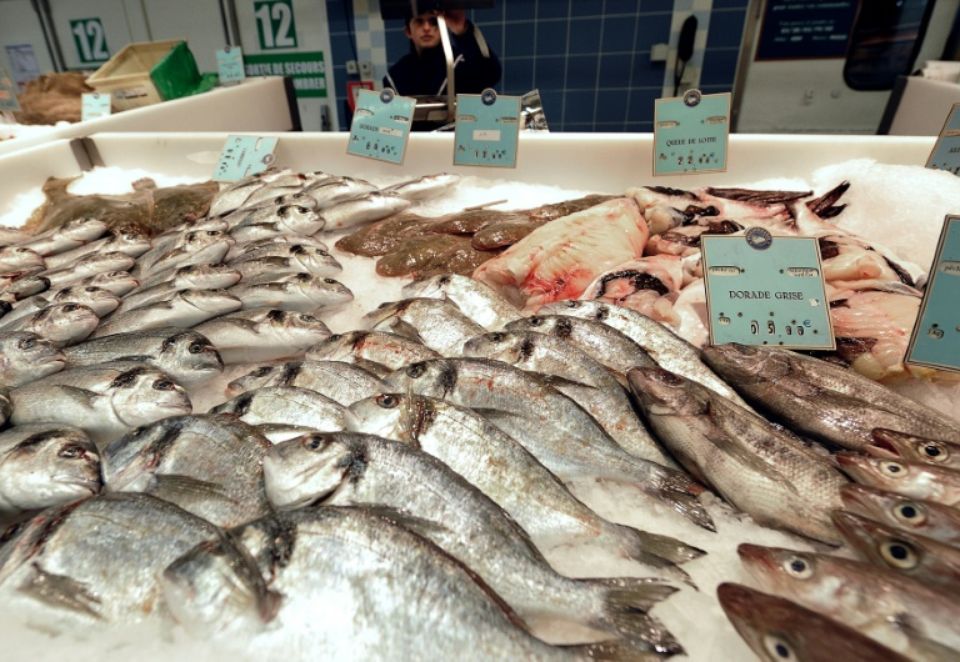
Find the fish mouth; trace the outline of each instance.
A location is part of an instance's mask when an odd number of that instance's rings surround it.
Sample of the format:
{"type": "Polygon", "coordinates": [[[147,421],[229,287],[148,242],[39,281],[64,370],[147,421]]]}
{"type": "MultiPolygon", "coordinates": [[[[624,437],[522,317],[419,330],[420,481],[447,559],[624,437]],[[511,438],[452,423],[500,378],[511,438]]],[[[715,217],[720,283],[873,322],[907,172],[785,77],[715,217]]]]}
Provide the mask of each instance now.
{"type": "Polygon", "coordinates": [[[890,432],[878,428],[871,431],[872,442],[866,446],[866,450],[870,453],[882,457],[889,457],[902,458],[902,455],[890,439],[890,432]]]}
{"type": "Polygon", "coordinates": [[[717,597],[724,611],[729,615],[744,619],[748,618],[755,603],[753,599],[754,592],[746,587],[738,584],[726,582],[717,586],[717,597]]]}
{"type": "Polygon", "coordinates": [[[765,547],[742,542],[737,548],[737,552],[742,562],[749,566],[758,566],[765,570],[774,570],[777,566],[775,562],[765,547]]]}
{"type": "Polygon", "coordinates": [[[862,459],[857,454],[848,452],[835,453],[834,458],[837,464],[842,470],[856,472],[862,470],[862,459]]]}
{"type": "Polygon", "coordinates": [[[870,505],[869,497],[863,487],[857,484],[849,484],[841,487],[840,491],[840,495],[845,507],[848,508],[855,506],[862,508],[868,508],[870,505]]]}

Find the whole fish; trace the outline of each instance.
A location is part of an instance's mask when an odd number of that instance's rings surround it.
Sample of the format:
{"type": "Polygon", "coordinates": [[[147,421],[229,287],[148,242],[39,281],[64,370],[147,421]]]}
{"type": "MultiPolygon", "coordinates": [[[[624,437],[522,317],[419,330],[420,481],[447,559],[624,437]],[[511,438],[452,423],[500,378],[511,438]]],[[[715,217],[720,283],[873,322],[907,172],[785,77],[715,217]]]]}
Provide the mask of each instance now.
{"type": "Polygon", "coordinates": [[[13,428],[0,433],[0,520],[32,511],[63,504],[100,492],[100,458],[94,445],[83,431],[70,426],[52,425],[27,425],[13,428]]]}
{"type": "Polygon", "coordinates": [[[228,383],[227,394],[231,396],[264,387],[289,386],[308,389],[319,393],[346,407],[356,402],[383,392],[386,386],[377,377],[356,365],[335,361],[307,361],[288,362],[278,365],[264,365],[256,368],[247,374],[228,383]]]}
{"type": "Polygon", "coordinates": [[[124,297],[118,311],[123,312],[131,309],[169,299],[181,290],[201,290],[210,289],[214,290],[230,288],[241,280],[241,275],[239,271],[224,265],[199,265],[195,267],[189,267],[176,271],[171,279],[149,287],[139,289],[124,297]]]}
{"type": "Polygon", "coordinates": [[[337,276],[342,270],[341,264],[325,250],[321,248],[299,244],[290,244],[274,243],[260,246],[255,249],[245,251],[232,260],[231,264],[243,274],[244,278],[251,276],[262,277],[272,274],[277,275],[293,272],[304,272],[319,276],[337,276]]]}
{"type": "Polygon", "coordinates": [[[50,305],[72,303],[87,306],[100,318],[107,316],[119,307],[121,299],[110,291],[94,286],[78,286],[74,285],[62,288],[50,295],[36,295],[21,302],[14,311],[0,319],[0,325],[6,326],[10,322],[36,313],[50,305]]]}
{"type": "Polygon", "coordinates": [[[70,221],[59,227],[37,235],[19,245],[33,250],[42,256],[47,256],[60,253],[77,248],[100,237],[107,232],[108,226],[97,218],[82,217],[70,221]]]}
{"type": "Polygon", "coordinates": [[[46,510],[29,521],[0,550],[0,588],[4,594],[4,605],[11,609],[34,609],[43,606],[49,615],[47,628],[62,633],[113,623],[135,623],[155,613],[162,605],[159,579],[164,568],[200,542],[216,540],[221,534],[214,525],[166,501],[142,494],[106,494],[46,510]]]}
{"type": "Polygon", "coordinates": [[[317,433],[277,444],[264,457],[264,474],[269,500],[280,509],[293,509],[308,505],[368,506],[393,508],[423,523],[411,527],[478,573],[531,627],[541,618],[587,625],[611,633],[650,639],[653,632],[645,611],[677,589],[643,579],[605,581],[568,579],[556,573],[528,539],[526,533],[498,506],[442,462],[410,446],[367,435],[351,433],[317,433]]]}
{"type": "Polygon", "coordinates": [[[215,544],[197,547],[164,570],[162,581],[165,602],[177,621],[200,636],[252,637],[244,648],[257,650],[266,658],[277,659],[308,651],[322,659],[345,655],[359,659],[381,659],[386,653],[398,659],[445,659],[458,658],[563,660],[589,657],[594,647],[553,648],[528,634],[515,614],[477,576],[431,543],[395,523],[405,521],[361,508],[320,508],[277,513],[230,531],[230,536],[215,544]],[[319,607],[331,616],[304,620],[304,614],[314,614],[319,607]],[[245,549],[240,551],[231,540],[239,541],[245,549]],[[377,592],[366,589],[376,583],[377,592]]]}
{"type": "Polygon", "coordinates": [[[63,369],[66,364],[66,358],[62,351],[52,342],[34,333],[26,332],[14,332],[0,335],[0,384],[9,387],[16,387],[57,372],[63,369]]]}
{"type": "Polygon", "coordinates": [[[635,368],[627,374],[637,402],[658,438],[693,476],[712,486],[727,500],[761,524],[786,529],[830,544],[839,544],[840,538],[831,523],[830,512],[841,506],[839,489],[847,482],[826,457],[819,456],[793,437],[782,432],[757,415],[734,404],[702,385],[658,368],[635,368]]]}
{"type": "Polygon", "coordinates": [[[207,337],[217,348],[226,364],[274,360],[301,354],[307,348],[329,336],[329,330],[323,322],[309,314],[269,308],[258,308],[251,310],[242,310],[212,319],[196,326],[195,330],[207,337]]]}
{"type": "Polygon", "coordinates": [[[873,441],[864,448],[869,454],[879,457],[899,458],[906,461],[931,464],[956,470],[960,470],[960,444],[934,439],[916,436],[888,429],[878,428],[871,431],[873,441]]]}
{"type": "Polygon", "coordinates": [[[702,384],[733,401],[739,404],[746,405],[737,393],[702,361],[698,350],[660,323],[631,309],[595,301],[560,301],[540,307],[538,315],[563,315],[599,321],[619,331],[632,340],[651,356],[658,365],[664,369],[702,384]]]}
{"type": "Polygon", "coordinates": [[[949,545],[844,511],[834,511],[833,521],[848,543],[866,561],[949,591],[955,591],[960,585],[960,550],[949,545]]]}
{"type": "Polygon", "coordinates": [[[358,197],[377,190],[376,186],[366,181],[347,177],[326,179],[314,183],[302,190],[302,196],[313,202],[313,208],[318,209],[329,207],[343,201],[358,197]]]}
{"type": "Polygon", "coordinates": [[[452,301],[461,311],[476,323],[488,330],[498,330],[510,323],[523,317],[521,312],[489,286],[466,276],[455,274],[442,274],[404,285],[403,294],[407,297],[415,297],[445,299],[452,301]]]}
{"type": "Polygon", "coordinates": [[[96,253],[121,253],[136,259],[150,250],[152,244],[150,238],[139,232],[129,231],[115,231],[100,239],[90,242],[71,250],[48,256],[45,260],[49,269],[60,269],[68,266],[83,258],[96,253]]]}
{"type": "Polygon", "coordinates": [[[307,175],[299,173],[293,173],[293,175],[276,180],[268,185],[253,192],[243,205],[244,210],[275,204],[278,199],[298,193],[312,180],[307,175]]]}
{"type": "Polygon", "coordinates": [[[871,457],[844,452],[835,455],[838,466],[857,482],[870,487],[893,492],[912,498],[936,502],[955,507],[960,505],[960,472],[927,464],[871,457]]]}
{"type": "Polygon", "coordinates": [[[180,269],[188,266],[214,264],[221,262],[236,241],[232,236],[224,232],[216,230],[192,231],[185,235],[182,244],[165,253],[152,262],[140,262],[134,275],[139,275],[180,269]]]}
{"type": "Polygon", "coordinates": [[[729,344],[704,348],[704,356],[710,365],[737,386],[749,398],[788,422],[794,430],[854,450],[862,450],[871,443],[873,428],[888,428],[928,437],[960,443],[960,423],[935,410],[924,406],[848,369],[811,357],[786,350],[729,344]]]}
{"type": "Polygon", "coordinates": [[[841,489],[841,496],[845,509],[860,515],[915,534],[960,547],[960,510],[938,503],[914,499],[891,492],[886,492],[855,484],[848,484],[841,489]]]}
{"type": "Polygon", "coordinates": [[[306,355],[306,359],[315,361],[332,360],[354,363],[381,377],[393,370],[401,368],[413,363],[436,358],[440,358],[440,354],[417,341],[396,334],[380,331],[353,331],[342,334],[335,334],[308,349],[306,355]]]}
{"type": "Polygon", "coordinates": [[[466,340],[483,333],[484,329],[462,313],[452,301],[424,298],[414,298],[384,303],[366,315],[364,319],[367,325],[373,330],[392,332],[420,342],[444,356],[459,356],[466,340]]]}
{"type": "Polygon", "coordinates": [[[320,431],[312,427],[292,424],[276,423],[266,423],[253,426],[272,443],[275,444],[308,434],[320,431]]]}
{"type": "Polygon", "coordinates": [[[38,273],[34,278],[49,281],[48,288],[58,289],[94,275],[106,272],[121,271],[129,271],[136,263],[134,258],[124,253],[114,252],[95,252],[80,258],[74,262],[56,269],[38,273]]]}
{"type": "Polygon", "coordinates": [[[31,235],[18,228],[12,228],[4,226],[0,226],[0,247],[4,247],[12,245],[17,245],[30,240],[31,235]]]}
{"type": "Polygon", "coordinates": [[[164,253],[180,244],[188,233],[192,231],[201,231],[212,230],[225,231],[230,227],[225,219],[214,217],[207,217],[191,222],[182,223],[152,238],[152,248],[141,256],[141,261],[151,262],[164,253]]]}
{"type": "Polygon", "coordinates": [[[422,216],[409,212],[405,212],[362,227],[339,239],[334,246],[345,252],[369,257],[382,256],[397,250],[408,239],[433,234],[432,229],[446,217],[435,218],[422,216]]]}
{"type": "Polygon", "coordinates": [[[511,515],[539,546],[552,547],[569,544],[574,541],[610,544],[625,556],[664,572],[669,571],[669,562],[680,564],[701,556],[704,552],[672,538],[657,535],[612,523],[600,517],[569,492],[559,479],[555,476],[519,443],[474,411],[442,400],[414,395],[383,394],[350,404],[350,429],[407,443],[439,459],[478,488],[511,515]]]}
{"type": "Polygon", "coordinates": [[[626,372],[635,367],[654,367],[656,363],[647,352],[631,339],[616,329],[601,322],[591,319],[560,315],[536,315],[517,320],[506,325],[505,331],[530,331],[553,336],[574,345],[613,372],[626,384],[626,372]]]}
{"type": "Polygon", "coordinates": [[[72,303],[51,305],[25,318],[14,320],[9,327],[4,326],[3,330],[17,330],[36,334],[48,340],[56,346],[61,347],[77,342],[89,336],[98,326],[100,319],[92,309],[83,305],[72,303]]]}
{"type": "Polygon", "coordinates": [[[103,453],[103,473],[106,489],[116,492],[142,492],[161,498],[222,527],[236,526],[267,514],[268,506],[263,480],[262,460],[271,443],[254,428],[229,415],[194,415],[167,418],[123,436],[107,446],[103,453]]]}
{"type": "Polygon", "coordinates": [[[242,243],[250,239],[243,229],[266,223],[275,223],[280,231],[284,234],[311,236],[324,228],[326,220],[314,210],[300,205],[280,205],[266,207],[250,212],[238,223],[232,226],[231,234],[237,241],[242,243]]]}
{"type": "MultiPolygon", "coordinates": [[[[304,264],[299,260],[288,257],[269,256],[239,260],[234,260],[230,264],[240,272],[244,281],[248,283],[261,282],[267,282],[294,273],[309,273],[315,276],[329,276],[331,270],[322,265],[317,272],[311,264],[304,264]]],[[[336,271],[332,274],[336,276],[336,271]]]]}
{"type": "Polygon", "coordinates": [[[783,598],[759,592],[738,584],[724,583],[717,587],[717,596],[721,606],[738,633],[760,659],[772,662],[783,660],[802,662],[834,662],[838,660],[881,660],[892,662],[907,662],[907,658],[865,636],[857,630],[783,598]]]}
{"type": "Polygon", "coordinates": [[[470,237],[441,234],[431,232],[407,238],[393,250],[378,260],[376,269],[377,275],[389,277],[412,276],[418,278],[427,278],[435,275],[451,273],[470,275],[480,266],[495,256],[492,252],[478,250],[473,247],[470,237]]]}
{"type": "Polygon", "coordinates": [[[85,367],[68,369],[11,390],[10,395],[13,405],[12,422],[17,425],[33,423],[59,423],[77,426],[87,432],[96,443],[105,443],[123,434],[129,430],[169,416],[191,413],[190,399],[184,389],[163,372],[137,363],[117,362],[85,367]]]}
{"type": "Polygon", "coordinates": [[[239,310],[243,303],[231,293],[224,290],[180,290],[170,299],[147,304],[110,317],[93,334],[94,339],[110,335],[147,330],[170,326],[183,327],[191,327],[218,316],[239,310]]]}
{"type": "Polygon", "coordinates": [[[381,190],[386,193],[392,193],[408,200],[415,201],[423,200],[439,196],[457,185],[461,179],[460,175],[449,173],[436,173],[396,183],[381,190]]]}
{"type": "Polygon", "coordinates": [[[209,413],[216,414],[226,413],[235,415],[248,424],[255,425],[274,423],[303,426],[322,431],[334,431],[347,429],[349,413],[346,408],[329,398],[309,389],[285,386],[268,387],[244,393],[222,404],[211,409],[209,413]]]}
{"type": "Polygon", "coordinates": [[[221,216],[241,207],[254,192],[268,185],[270,182],[292,177],[293,173],[288,170],[268,170],[224,186],[212,199],[208,216],[221,216]]]}
{"type": "Polygon", "coordinates": [[[272,307],[303,312],[312,312],[319,308],[331,307],[344,304],[353,300],[353,294],[347,287],[334,279],[317,277],[307,273],[296,273],[286,275],[268,282],[250,284],[241,282],[229,291],[241,300],[245,309],[272,307]]]}
{"type": "Polygon", "coordinates": [[[502,361],[521,369],[556,378],[550,380],[551,385],[586,410],[621,447],[632,455],[667,466],[673,466],[639,420],[627,395],[618,381],[605,367],[577,348],[556,337],[530,332],[498,332],[476,336],[463,344],[463,356],[502,361]]]}
{"type": "Polygon", "coordinates": [[[762,589],[792,600],[827,617],[837,620],[887,645],[897,646],[905,635],[911,647],[927,648],[929,640],[938,645],[960,650],[960,632],[956,627],[960,613],[960,606],[950,593],[945,593],[897,573],[869,564],[831,556],[741,543],[737,551],[746,570],[762,589]]]}
{"type": "Polygon", "coordinates": [[[362,196],[348,200],[327,208],[322,211],[326,231],[337,231],[378,220],[402,212],[411,205],[410,201],[398,195],[378,192],[371,192],[362,196]]]}
{"type": "Polygon", "coordinates": [[[63,350],[64,359],[70,367],[91,367],[114,361],[140,362],[150,365],[167,374],[180,384],[195,385],[212,379],[223,371],[223,362],[217,350],[207,338],[196,331],[170,327],[109,335],[76,344],[63,350]]]}
{"type": "Polygon", "coordinates": [[[42,271],[47,268],[44,258],[35,251],[29,248],[21,246],[7,246],[0,249],[0,273],[32,271],[37,272],[42,271]]]}
{"type": "Polygon", "coordinates": [[[630,455],[616,444],[588,414],[571,400],[548,385],[544,378],[499,362],[480,359],[443,359],[416,363],[392,373],[385,381],[393,392],[408,392],[445,399],[459,405],[479,409],[496,425],[519,442],[549,469],[562,479],[590,477],[634,486],[658,502],[667,505],[704,528],[713,529],[713,522],[696,497],[703,489],[682,473],[630,455]]]}
{"type": "Polygon", "coordinates": [[[289,255],[289,251],[298,246],[319,251],[329,252],[327,245],[315,237],[279,235],[237,246],[235,253],[231,251],[230,259],[238,259],[248,255],[279,255],[284,256],[289,255]]]}

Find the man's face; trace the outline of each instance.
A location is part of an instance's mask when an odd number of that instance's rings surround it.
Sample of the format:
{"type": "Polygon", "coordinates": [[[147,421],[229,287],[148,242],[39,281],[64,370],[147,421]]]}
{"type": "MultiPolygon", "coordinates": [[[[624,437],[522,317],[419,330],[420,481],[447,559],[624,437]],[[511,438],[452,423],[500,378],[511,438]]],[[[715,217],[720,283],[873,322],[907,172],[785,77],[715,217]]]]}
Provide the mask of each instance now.
{"type": "Polygon", "coordinates": [[[440,36],[436,14],[430,13],[424,13],[410,20],[407,25],[406,30],[406,35],[414,42],[415,46],[419,49],[436,47],[440,42],[440,36]]]}

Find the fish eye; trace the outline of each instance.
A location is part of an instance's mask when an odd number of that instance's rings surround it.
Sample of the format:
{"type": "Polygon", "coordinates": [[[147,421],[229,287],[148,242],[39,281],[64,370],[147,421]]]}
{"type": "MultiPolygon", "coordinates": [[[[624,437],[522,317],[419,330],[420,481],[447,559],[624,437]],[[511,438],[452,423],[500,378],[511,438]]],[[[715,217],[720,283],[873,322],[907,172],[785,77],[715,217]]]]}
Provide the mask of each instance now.
{"type": "Polygon", "coordinates": [[[314,450],[319,450],[323,446],[326,439],[324,436],[318,435],[309,435],[304,439],[303,444],[307,449],[314,450]]]}
{"type": "Polygon", "coordinates": [[[32,337],[22,339],[18,342],[18,346],[20,349],[27,350],[32,349],[36,344],[36,339],[32,337]]]}
{"type": "Polygon", "coordinates": [[[188,350],[192,354],[197,354],[202,352],[206,347],[206,343],[198,340],[193,342],[189,345],[188,350]]]}
{"type": "Polygon", "coordinates": [[[328,337],[328,340],[333,341],[338,341],[343,338],[343,334],[335,334],[328,337]]]}
{"type": "Polygon", "coordinates": [[[407,367],[405,372],[409,377],[414,378],[418,378],[424,374],[426,370],[426,366],[422,363],[416,363],[407,367]]]}
{"type": "Polygon", "coordinates": [[[938,463],[943,462],[949,459],[949,451],[944,445],[936,442],[927,442],[921,445],[921,453],[928,459],[938,463]]]}
{"type": "Polygon", "coordinates": [[[296,255],[300,255],[306,253],[306,249],[301,245],[297,244],[290,247],[290,253],[296,255]]]}
{"type": "Polygon", "coordinates": [[[305,313],[298,315],[298,320],[308,323],[318,322],[317,318],[311,315],[305,313]]]}
{"type": "Polygon", "coordinates": [[[922,524],[926,519],[925,513],[921,507],[910,502],[897,504],[893,509],[893,514],[896,519],[902,522],[912,525],[922,524]]]}
{"type": "Polygon", "coordinates": [[[783,566],[787,573],[798,579],[807,579],[813,575],[813,571],[809,563],[804,559],[798,556],[794,556],[787,560],[783,566]]]}
{"type": "Polygon", "coordinates": [[[794,653],[792,646],[783,638],[774,634],[768,634],[764,636],[763,644],[765,649],[771,660],[793,661],[797,659],[794,653]]]}
{"type": "Polygon", "coordinates": [[[273,370],[273,366],[262,366],[251,372],[252,376],[257,377],[263,377],[269,375],[273,370]]]}
{"type": "Polygon", "coordinates": [[[86,449],[76,444],[71,444],[66,445],[58,451],[58,457],[66,459],[74,459],[84,457],[86,454],[86,449]]]}
{"type": "Polygon", "coordinates": [[[536,316],[528,318],[528,322],[529,326],[535,326],[533,327],[541,326],[544,322],[543,318],[536,316]]]}
{"type": "Polygon", "coordinates": [[[677,375],[662,369],[654,373],[654,375],[657,381],[663,384],[673,386],[678,386],[683,384],[683,379],[677,375]]]}
{"type": "Polygon", "coordinates": [[[62,310],[65,312],[73,312],[79,309],[79,305],[71,303],[64,305],[64,306],[62,310]]]}
{"type": "Polygon", "coordinates": [[[316,252],[320,255],[324,257],[330,257],[330,253],[322,249],[317,249],[316,252]]]}
{"type": "Polygon", "coordinates": [[[312,279],[311,278],[310,274],[305,273],[301,273],[297,275],[296,279],[301,282],[308,282],[312,279]]]}
{"type": "Polygon", "coordinates": [[[905,469],[899,462],[887,461],[880,464],[880,471],[888,477],[899,478],[906,474],[905,469]]]}
{"type": "Polygon", "coordinates": [[[919,558],[912,546],[902,541],[896,540],[892,540],[881,543],[880,548],[880,552],[882,557],[887,564],[895,568],[903,570],[908,570],[916,567],[919,563],[919,558]]]}
{"type": "Polygon", "coordinates": [[[324,277],[323,282],[329,284],[337,284],[337,280],[330,278],[325,278],[324,277]]]}
{"type": "Polygon", "coordinates": [[[213,237],[218,236],[222,234],[222,232],[217,230],[208,230],[206,235],[213,237]]]}
{"type": "Polygon", "coordinates": [[[396,407],[399,403],[399,399],[393,395],[385,394],[377,396],[376,401],[379,406],[386,409],[391,409],[396,407]]]}
{"type": "Polygon", "coordinates": [[[281,322],[285,320],[286,316],[286,312],[282,310],[278,309],[272,309],[267,313],[266,318],[273,322],[281,322]]]}
{"type": "Polygon", "coordinates": [[[438,280],[438,284],[443,285],[445,285],[450,284],[451,280],[450,276],[448,275],[443,275],[445,276],[441,276],[438,280]]]}
{"type": "Polygon", "coordinates": [[[84,291],[89,293],[93,293],[99,291],[100,288],[93,286],[89,286],[84,288],[84,291]]]}
{"type": "Polygon", "coordinates": [[[154,390],[165,391],[169,391],[174,390],[175,386],[174,382],[168,379],[161,378],[154,381],[152,387],[154,390]]]}
{"type": "Polygon", "coordinates": [[[493,342],[502,342],[506,338],[506,334],[500,332],[496,332],[489,335],[489,339],[493,342]]]}
{"type": "Polygon", "coordinates": [[[295,207],[296,211],[301,214],[307,214],[310,210],[305,207],[299,205],[295,207]]]}

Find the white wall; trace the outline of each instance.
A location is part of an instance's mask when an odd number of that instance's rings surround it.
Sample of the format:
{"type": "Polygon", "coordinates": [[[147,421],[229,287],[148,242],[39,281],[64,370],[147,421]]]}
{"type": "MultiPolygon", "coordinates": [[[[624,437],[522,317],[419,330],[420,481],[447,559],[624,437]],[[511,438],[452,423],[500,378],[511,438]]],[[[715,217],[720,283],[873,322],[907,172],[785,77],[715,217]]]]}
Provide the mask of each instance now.
{"type": "Polygon", "coordinates": [[[41,73],[53,71],[53,64],[45,43],[39,21],[28,0],[0,0],[0,62],[9,69],[6,53],[5,45],[31,44],[41,73]]]}
{"type": "Polygon", "coordinates": [[[180,38],[187,40],[201,72],[217,72],[215,52],[226,45],[219,8],[219,0],[143,0],[142,4],[151,38],[156,41],[180,38]]]}

